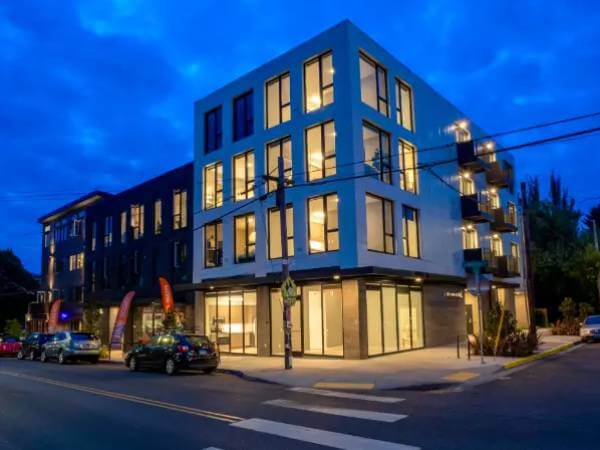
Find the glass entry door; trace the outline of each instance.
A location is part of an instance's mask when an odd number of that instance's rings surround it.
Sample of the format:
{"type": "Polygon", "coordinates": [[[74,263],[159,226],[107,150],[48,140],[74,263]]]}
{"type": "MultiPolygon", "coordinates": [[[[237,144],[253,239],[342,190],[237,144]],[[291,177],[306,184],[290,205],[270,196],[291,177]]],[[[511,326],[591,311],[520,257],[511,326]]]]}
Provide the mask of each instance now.
{"type": "MultiPolygon", "coordinates": [[[[284,355],[284,342],[283,319],[283,304],[280,289],[272,289],[270,293],[271,319],[271,355],[284,355]]],[[[292,336],[292,351],[295,356],[301,356],[303,352],[302,345],[302,327],[301,300],[298,299],[291,308],[292,336]]]]}

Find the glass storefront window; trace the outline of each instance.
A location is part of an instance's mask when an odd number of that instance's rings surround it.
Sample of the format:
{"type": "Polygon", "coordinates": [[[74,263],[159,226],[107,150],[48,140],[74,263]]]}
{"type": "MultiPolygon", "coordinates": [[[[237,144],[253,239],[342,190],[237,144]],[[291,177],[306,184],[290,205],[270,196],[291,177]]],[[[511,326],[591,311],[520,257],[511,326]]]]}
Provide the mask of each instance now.
{"type": "MultiPolygon", "coordinates": [[[[283,303],[280,289],[272,289],[270,294],[271,312],[271,351],[272,355],[284,355],[283,309],[283,303]]],[[[297,300],[291,308],[292,336],[292,352],[302,352],[302,328],[301,305],[301,300],[297,300]]]]}
{"type": "Polygon", "coordinates": [[[303,310],[304,318],[304,353],[311,354],[323,354],[323,348],[322,312],[321,293],[321,285],[303,287],[303,292],[304,306],[303,310]]]}
{"type": "Polygon", "coordinates": [[[322,298],[324,341],[324,355],[343,356],[343,334],[342,311],[342,291],[339,285],[323,286],[322,298]]]}
{"type": "Polygon", "coordinates": [[[368,348],[368,356],[382,354],[382,328],[381,307],[380,294],[379,289],[368,289],[366,293],[367,311],[368,348]]]}

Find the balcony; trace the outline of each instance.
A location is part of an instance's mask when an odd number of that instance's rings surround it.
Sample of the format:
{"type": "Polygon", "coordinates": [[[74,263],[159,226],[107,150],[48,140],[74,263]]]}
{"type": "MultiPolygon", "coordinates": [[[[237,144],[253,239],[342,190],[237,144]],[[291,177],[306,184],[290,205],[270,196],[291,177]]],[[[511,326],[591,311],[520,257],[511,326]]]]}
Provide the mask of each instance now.
{"type": "Polygon", "coordinates": [[[489,202],[487,197],[477,193],[475,194],[461,196],[461,211],[463,219],[478,223],[489,222],[492,220],[492,216],[489,202]]]}
{"type": "Polygon", "coordinates": [[[493,161],[489,166],[489,170],[486,171],[486,179],[488,184],[495,186],[499,188],[508,187],[512,187],[513,183],[513,169],[511,164],[506,161],[493,161]]]}
{"type": "Polygon", "coordinates": [[[496,208],[492,210],[492,220],[490,226],[493,231],[502,232],[515,232],[517,229],[517,221],[516,214],[514,208],[506,210],[503,208],[496,208]]]}
{"type": "Polygon", "coordinates": [[[495,266],[497,267],[497,270],[493,272],[495,276],[502,278],[511,278],[520,276],[519,269],[519,265],[518,261],[516,257],[511,255],[504,255],[502,256],[494,256],[493,259],[496,260],[495,266]]]}
{"type": "Polygon", "coordinates": [[[459,166],[474,173],[482,172],[489,168],[490,158],[489,152],[486,152],[484,147],[477,147],[473,140],[463,142],[457,142],[457,155],[459,166]]]}
{"type": "Polygon", "coordinates": [[[463,249],[463,257],[465,265],[465,270],[470,273],[472,273],[472,269],[468,267],[468,263],[473,263],[478,262],[483,263],[480,273],[492,273],[498,270],[497,263],[497,259],[493,257],[490,249],[486,248],[475,248],[471,249],[463,249]]]}

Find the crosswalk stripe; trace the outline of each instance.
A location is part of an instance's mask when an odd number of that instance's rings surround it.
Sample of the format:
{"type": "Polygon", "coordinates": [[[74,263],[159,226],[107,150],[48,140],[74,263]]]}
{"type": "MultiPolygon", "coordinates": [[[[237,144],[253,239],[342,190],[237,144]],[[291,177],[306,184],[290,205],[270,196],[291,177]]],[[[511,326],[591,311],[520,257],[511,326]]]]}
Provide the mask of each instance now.
{"type": "Polygon", "coordinates": [[[392,423],[407,417],[406,415],[379,412],[366,410],[331,407],[309,404],[303,404],[291,400],[279,399],[264,401],[263,404],[293,409],[339,416],[392,423]]]}
{"type": "Polygon", "coordinates": [[[294,387],[289,389],[290,390],[296,392],[318,395],[329,397],[335,397],[349,399],[361,400],[384,403],[395,403],[403,401],[403,398],[393,397],[387,397],[370,395],[350,393],[345,392],[311,388],[301,387],[294,387]]]}
{"type": "Polygon", "coordinates": [[[378,440],[357,436],[329,431],[284,423],[257,418],[252,418],[229,425],[236,427],[292,439],[305,442],[312,443],[339,449],[350,450],[420,450],[417,447],[385,441],[378,440]]]}

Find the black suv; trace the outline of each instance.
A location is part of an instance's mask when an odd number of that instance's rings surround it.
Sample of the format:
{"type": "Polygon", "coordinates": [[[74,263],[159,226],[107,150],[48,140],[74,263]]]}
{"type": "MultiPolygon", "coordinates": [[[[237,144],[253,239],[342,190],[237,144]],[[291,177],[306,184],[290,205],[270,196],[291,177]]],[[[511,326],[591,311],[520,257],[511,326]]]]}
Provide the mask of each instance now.
{"type": "Polygon", "coordinates": [[[205,336],[193,335],[174,332],[155,334],[147,344],[140,344],[127,353],[124,364],[132,371],[136,371],[142,368],[151,368],[163,370],[169,375],[174,375],[179,369],[199,369],[207,373],[211,373],[219,366],[220,358],[214,344],[205,336]]]}
{"type": "Polygon", "coordinates": [[[30,334],[26,339],[22,341],[22,347],[17,356],[18,359],[24,359],[26,358],[32,361],[39,357],[42,349],[42,345],[50,340],[53,336],[53,334],[49,334],[43,333],[35,332],[30,334]]]}

